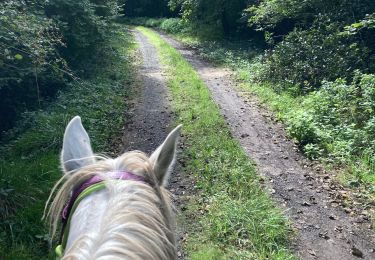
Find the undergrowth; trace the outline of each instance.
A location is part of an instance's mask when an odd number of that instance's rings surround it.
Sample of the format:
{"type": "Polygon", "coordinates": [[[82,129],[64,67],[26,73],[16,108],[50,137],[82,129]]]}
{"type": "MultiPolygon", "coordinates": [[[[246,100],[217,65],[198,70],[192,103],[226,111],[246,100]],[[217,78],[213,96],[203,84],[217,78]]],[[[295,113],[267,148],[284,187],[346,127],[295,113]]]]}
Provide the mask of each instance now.
{"type": "Polygon", "coordinates": [[[69,120],[76,115],[80,115],[86,128],[90,134],[94,149],[98,151],[112,150],[113,138],[121,136],[121,129],[124,124],[126,107],[126,98],[131,93],[130,88],[134,73],[132,72],[131,57],[134,44],[129,34],[124,30],[119,30],[111,43],[112,52],[102,58],[102,67],[98,66],[93,78],[83,81],[76,81],[58,94],[57,99],[42,110],[25,113],[15,128],[7,132],[0,150],[0,259],[39,259],[48,258],[51,242],[44,224],[41,219],[45,202],[54,183],[61,175],[59,168],[59,154],[62,144],[64,130],[69,120]]]}
{"type": "Polygon", "coordinates": [[[252,163],[245,154],[237,141],[233,139],[217,106],[212,100],[208,90],[193,68],[178,52],[159,37],[154,31],[141,27],[137,27],[158,49],[162,62],[166,67],[168,74],[168,84],[173,97],[172,106],[176,113],[178,122],[184,124],[184,135],[188,146],[184,151],[186,162],[185,174],[193,174],[196,181],[196,194],[190,201],[188,208],[185,212],[186,219],[193,228],[188,235],[186,247],[191,259],[294,259],[287,248],[287,243],[290,232],[287,222],[266,193],[262,191],[259,178],[252,163]]]}

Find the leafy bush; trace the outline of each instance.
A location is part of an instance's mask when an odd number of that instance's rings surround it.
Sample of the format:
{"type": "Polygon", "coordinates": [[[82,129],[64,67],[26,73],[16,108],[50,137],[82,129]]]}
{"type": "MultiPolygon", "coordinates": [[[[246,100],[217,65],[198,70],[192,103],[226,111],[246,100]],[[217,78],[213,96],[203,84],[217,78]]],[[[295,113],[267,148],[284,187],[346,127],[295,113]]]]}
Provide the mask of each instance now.
{"type": "Polygon", "coordinates": [[[96,59],[104,55],[105,47],[113,35],[114,30],[111,27],[111,21],[118,15],[119,7],[117,0],[83,0],[79,1],[71,0],[50,0],[45,9],[46,15],[56,20],[63,35],[65,43],[67,48],[59,50],[69,62],[70,66],[81,69],[83,67],[87,70],[88,64],[93,63],[88,61],[93,60],[97,62],[96,59]]]}
{"type": "Polygon", "coordinates": [[[300,94],[304,94],[319,88],[323,80],[333,81],[338,78],[343,78],[350,81],[354,75],[354,71],[358,69],[366,73],[375,73],[375,42],[373,20],[371,13],[375,12],[375,2],[370,0],[359,1],[353,0],[335,0],[331,1],[315,0],[300,1],[296,0],[267,0],[250,6],[246,11],[251,26],[265,33],[265,37],[271,48],[267,53],[265,65],[266,69],[262,78],[270,78],[272,82],[285,81],[287,87],[291,85],[298,85],[300,94]]]}
{"type": "Polygon", "coordinates": [[[289,114],[289,119],[290,123],[287,130],[290,135],[299,141],[299,143],[303,146],[307,144],[315,144],[319,142],[319,137],[317,134],[317,127],[314,121],[314,120],[313,116],[305,112],[302,112],[298,111],[297,113],[293,112],[289,114]]]}
{"type": "Polygon", "coordinates": [[[353,154],[359,155],[365,150],[375,152],[374,140],[375,138],[373,127],[375,107],[375,74],[368,75],[357,72],[353,83],[349,85],[343,80],[339,79],[334,82],[325,82],[321,89],[310,96],[307,102],[309,101],[316,121],[335,133],[336,138],[346,140],[353,140],[351,150],[353,154]]]}
{"type": "Polygon", "coordinates": [[[188,31],[188,25],[178,18],[170,18],[165,20],[160,24],[159,28],[169,33],[173,33],[177,34],[178,33],[182,33],[188,31]]]}
{"type": "Polygon", "coordinates": [[[0,106],[0,132],[6,130],[12,126],[15,118],[26,109],[34,109],[39,107],[43,99],[56,93],[57,89],[64,85],[64,74],[69,73],[65,62],[60,56],[57,49],[63,45],[60,33],[56,23],[52,19],[48,19],[40,13],[38,9],[43,6],[42,1],[38,1],[33,5],[27,5],[25,1],[17,0],[6,0],[0,4],[0,24],[0,97],[1,101],[0,106]]]}
{"type": "Polygon", "coordinates": [[[324,82],[323,86],[317,91],[313,92],[306,97],[302,104],[303,109],[296,111],[289,112],[287,116],[288,130],[292,137],[296,138],[303,147],[306,154],[313,158],[316,158],[324,154],[332,157],[342,163],[349,164],[356,158],[367,158],[365,164],[369,167],[367,171],[374,172],[375,138],[375,74],[362,74],[356,71],[356,75],[352,84],[348,84],[345,80],[341,79],[331,82],[324,82]]]}
{"type": "Polygon", "coordinates": [[[52,0],[48,1],[42,0],[31,1],[17,0],[5,0],[0,3],[0,69],[0,112],[0,133],[12,127],[22,112],[43,107],[48,99],[53,98],[60,89],[67,85],[69,79],[77,79],[73,74],[83,77],[94,73],[98,66],[103,66],[102,62],[106,56],[111,55],[112,51],[107,44],[114,35],[115,30],[110,22],[117,15],[119,6],[116,0],[86,0],[82,1],[64,0],[52,0]]]}
{"type": "Polygon", "coordinates": [[[337,78],[345,78],[352,79],[354,69],[366,70],[367,66],[367,59],[369,52],[367,48],[340,35],[336,25],[332,24],[328,26],[320,26],[306,30],[295,30],[287,35],[283,41],[276,46],[274,50],[270,51],[266,56],[265,65],[267,69],[263,78],[268,78],[273,82],[285,81],[286,85],[298,85],[301,93],[306,93],[319,88],[323,80],[333,81],[337,78]]]}
{"type": "Polygon", "coordinates": [[[240,18],[243,10],[250,1],[252,3],[256,1],[240,0],[234,0],[230,1],[220,0],[170,0],[169,5],[172,10],[179,10],[183,20],[189,22],[194,28],[197,34],[202,37],[211,39],[220,38],[224,35],[231,35],[237,32],[237,31],[246,21],[240,18]]]}
{"type": "Polygon", "coordinates": [[[249,6],[245,11],[248,15],[250,25],[255,25],[258,30],[274,32],[284,32],[284,35],[290,32],[280,27],[285,26],[291,31],[295,27],[300,27],[306,29],[312,25],[317,17],[322,16],[329,18],[324,21],[328,24],[334,22],[340,21],[344,23],[349,23],[355,19],[363,17],[374,10],[375,4],[372,0],[364,0],[360,1],[352,0],[333,0],[329,1],[321,0],[306,0],[302,1],[298,0],[263,0],[265,1],[248,2],[249,6]]]}

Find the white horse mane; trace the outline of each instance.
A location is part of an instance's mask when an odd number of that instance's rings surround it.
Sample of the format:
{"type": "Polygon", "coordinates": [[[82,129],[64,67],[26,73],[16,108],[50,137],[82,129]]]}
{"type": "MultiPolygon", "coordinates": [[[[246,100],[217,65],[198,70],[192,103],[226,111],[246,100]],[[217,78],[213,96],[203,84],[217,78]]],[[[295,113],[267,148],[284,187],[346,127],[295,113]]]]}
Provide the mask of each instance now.
{"type": "Polygon", "coordinates": [[[61,156],[61,163],[64,175],[54,187],[46,205],[44,216],[49,218],[51,235],[53,238],[61,221],[61,216],[65,206],[75,188],[97,174],[105,182],[105,189],[94,192],[80,201],[75,211],[71,215],[69,225],[64,228],[69,230],[69,235],[64,234],[67,243],[62,245],[64,250],[62,259],[176,259],[176,251],[174,231],[175,226],[170,193],[164,188],[168,180],[170,168],[173,163],[176,151],[177,140],[180,134],[181,125],[176,127],[150,157],[139,151],[125,153],[116,159],[112,159],[94,156],[91,146],[89,137],[81,122],[81,118],[77,115],[68,124],[65,131],[61,156]],[[139,176],[145,181],[127,180],[116,180],[110,179],[107,173],[115,171],[125,171],[139,176]]]}
{"type": "Polygon", "coordinates": [[[176,259],[176,250],[174,232],[175,226],[170,194],[158,181],[149,158],[142,152],[135,151],[126,153],[115,159],[103,159],[98,162],[84,167],[72,174],[67,174],[55,185],[48,201],[49,211],[45,210],[45,216],[49,217],[51,234],[55,236],[61,217],[61,213],[75,186],[93,176],[98,174],[104,178],[107,172],[119,170],[125,170],[144,177],[147,182],[112,180],[106,180],[106,186],[110,198],[100,225],[96,229],[96,233],[83,234],[77,238],[64,254],[63,259],[112,259],[116,258],[127,259],[176,259]],[[54,192],[56,196],[52,199],[54,192]]]}

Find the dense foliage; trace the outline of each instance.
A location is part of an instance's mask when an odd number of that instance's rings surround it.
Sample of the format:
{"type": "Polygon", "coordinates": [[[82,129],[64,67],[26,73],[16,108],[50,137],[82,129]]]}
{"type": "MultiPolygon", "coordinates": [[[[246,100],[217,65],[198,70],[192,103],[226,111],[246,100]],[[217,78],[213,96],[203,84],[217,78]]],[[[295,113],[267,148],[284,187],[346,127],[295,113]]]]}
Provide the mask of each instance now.
{"type": "Polygon", "coordinates": [[[111,28],[109,22],[118,12],[119,6],[116,0],[86,0],[82,1],[64,0],[38,0],[34,1],[18,0],[6,0],[0,3],[0,44],[1,48],[0,55],[0,107],[1,111],[0,118],[1,123],[0,132],[10,128],[22,111],[40,108],[46,100],[54,95],[71,80],[77,77],[73,75],[87,76],[88,72],[92,73],[100,58],[104,57],[110,51],[104,43],[109,41],[111,37],[111,28]]]}
{"type": "Polygon", "coordinates": [[[305,93],[318,88],[323,80],[334,80],[340,77],[352,80],[355,69],[359,69],[363,72],[370,73],[375,72],[375,44],[374,29],[371,25],[371,16],[367,15],[375,12],[375,2],[370,0],[364,1],[347,0],[343,1],[323,1],[319,0],[297,1],[283,1],[263,1],[260,5],[247,8],[250,23],[260,31],[264,31],[269,44],[276,46],[267,53],[266,60],[267,70],[264,77],[269,79],[271,74],[274,82],[285,81],[289,84],[299,86],[301,92],[305,93]]]}
{"type": "Polygon", "coordinates": [[[124,7],[124,13],[126,17],[168,17],[172,15],[173,15],[172,9],[171,11],[168,6],[168,1],[170,0],[122,0],[125,2],[124,7]]]}
{"type": "Polygon", "coordinates": [[[239,31],[244,33],[246,26],[246,20],[243,15],[243,11],[249,4],[253,4],[257,2],[256,0],[233,0],[229,1],[221,0],[170,0],[169,5],[172,10],[178,10],[184,20],[192,24],[197,34],[211,38],[216,38],[225,35],[232,35],[239,31]]]}
{"type": "Polygon", "coordinates": [[[169,0],[169,8],[178,11],[183,21],[188,23],[196,34],[211,38],[236,34],[245,37],[254,37],[256,31],[264,33],[264,40],[268,47],[264,60],[266,68],[263,75],[265,79],[272,79],[274,83],[282,83],[283,87],[298,86],[300,93],[307,93],[319,88],[323,80],[329,80],[333,81],[338,78],[344,78],[350,81],[354,76],[354,71],[358,69],[365,73],[373,73],[375,69],[375,27],[374,22],[375,2],[371,0],[358,1],[354,0],[335,0],[331,1],[315,0],[262,0],[205,1],[201,0],[169,0]],[[243,30],[244,22],[248,23],[248,31],[243,30]]]}
{"type": "Polygon", "coordinates": [[[110,21],[118,15],[119,7],[117,0],[85,0],[79,1],[69,0],[61,1],[57,0],[49,2],[45,9],[46,15],[53,18],[57,23],[64,37],[65,43],[67,48],[62,49],[61,51],[65,58],[73,65],[80,65],[81,69],[86,70],[90,68],[87,64],[87,60],[101,58],[105,49],[106,44],[111,38],[111,33],[110,21]]]}
{"type": "Polygon", "coordinates": [[[7,1],[0,3],[0,44],[1,48],[0,55],[0,120],[1,122],[0,131],[7,129],[12,125],[14,117],[24,110],[39,107],[42,97],[54,94],[59,87],[63,84],[63,76],[66,69],[66,65],[64,61],[59,55],[57,49],[63,45],[60,33],[56,23],[53,19],[48,18],[40,13],[40,9],[43,5],[43,1],[39,1],[31,5],[27,5],[25,1],[7,1]]]}
{"type": "MultiPolygon", "coordinates": [[[[347,162],[348,155],[364,156],[369,158],[371,164],[375,163],[373,160],[373,154],[375,150],[375,120],[374,116],[375,110],[375,76],[357,72],[351,85],[341,78],[333,82],[323,82],[320,90],[312,93],[304,100],[303,105],[306,109],[307,113],[302,115],[304,116],[298,120],[294,120],[289,129],[291,133],[300,141],[302,145],[306,145],[305,150],[311,157],[316,158],[321,156],[323,152],[330,152],[335,156],[336,160],[347,162]]],[[[296,112],[290,114],[296,116],[296,112]]]]}

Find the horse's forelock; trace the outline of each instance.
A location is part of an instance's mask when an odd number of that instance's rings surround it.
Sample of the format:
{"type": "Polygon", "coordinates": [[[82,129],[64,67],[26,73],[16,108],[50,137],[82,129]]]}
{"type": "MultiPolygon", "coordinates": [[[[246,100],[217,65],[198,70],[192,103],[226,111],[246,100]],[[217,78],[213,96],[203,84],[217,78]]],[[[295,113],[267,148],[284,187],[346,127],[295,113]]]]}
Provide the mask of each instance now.
{"type": "Polygon", "coordinates": [[[153,171],[151,163],[147,155],[142,152],[136,151],[132,151],[134,152],[129,152],[125,153],[119,157],[114,160],[114,167],[116,167],[112,170],[125,170],[134,173],[143,177],[146,179],[151,181],[150,185],[151,184],[157,184],[153,182],[157,181],[156,180],[153,171]]]}

